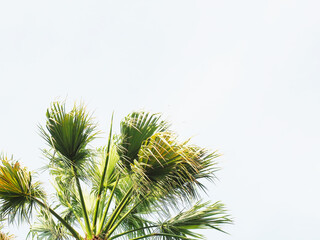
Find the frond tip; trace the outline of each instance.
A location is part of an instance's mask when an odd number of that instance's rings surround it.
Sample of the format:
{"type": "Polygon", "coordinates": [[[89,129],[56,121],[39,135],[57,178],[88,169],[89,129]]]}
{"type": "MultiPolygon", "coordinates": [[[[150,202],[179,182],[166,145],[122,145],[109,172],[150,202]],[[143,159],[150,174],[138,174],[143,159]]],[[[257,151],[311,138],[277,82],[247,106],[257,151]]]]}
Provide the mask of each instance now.
{"type": "Polygon", "coordinates": [[[22,220],[29,219],[32,210],[36,202],[35,199],[42,199],[45,195],[40,186],[39,182],[32,183],[32,177],[31,172],[27,171],[27,169],[20,166],[19,162],[2,158],[2,165],[0,165],[0,218],[8,218],[9,222],[13,222],[16,217],[19,223],[21,219],[22,220]]]}

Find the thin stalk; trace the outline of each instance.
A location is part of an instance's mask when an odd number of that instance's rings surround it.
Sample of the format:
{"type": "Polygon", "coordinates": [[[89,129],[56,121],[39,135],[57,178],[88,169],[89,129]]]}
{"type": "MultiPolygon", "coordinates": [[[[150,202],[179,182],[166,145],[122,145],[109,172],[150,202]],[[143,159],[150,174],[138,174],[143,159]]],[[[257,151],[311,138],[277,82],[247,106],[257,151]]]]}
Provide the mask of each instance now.
{"type": "Polygon", "coordinates": [[[151,225],[153,226],[148,226],[135,229],[124,232],[120,234],[115,235],[109,238],[109,240],[112,240],[127,234],[141,230],[146,229],[159,227],[161,225],[151,225]]]}
{"type": "Polygon", "coordinates": [[[132,211],[136,209],[136,207],[151,193],[149,193],[136,203],[127,213],[123,215],[119,221],[108,231],[107,236],[110,236],[114,231],[121,223],[132,211]]]}
{"type": "Polygon", "coordinates": [[[121,201],[111,215],[104,228],[104,231],[107,231],[109,228],[114,222],[118,216],[119,214],[123,209],[126,205],[130,199],[131,195],[130,195],[133,189],[133,187],[131,187],[127,192],[125,196],[123,197],[121,201]]]}
{"type": "Polygon", "coordinates": [[[101,221],[97,232],[100,233],[100,232],[102,228],[106,217],[111,203],[112,201],[113,196],[116,188],[118,184],[120,178],[120,174],[119,174],[116,181],[114,186],[109,197],[107,205],[103,214],[102,220],[101,221]]]}
{"type": "Polygon", "coordinates": [[[109,135],[108,143],[106,161],[105,159],[104,167],[101,179],[99,188],[96,202],[95,207],[93,221],[93,231],[95,235],[96,233],[96,225],[98,214],[100,201],[102,192],[104,187],[103,188],[104,183],[109,160],[110,154],[111,139],[112,133],[113,114],[112,113],[109,135]]]}
{"type": "Polygon", "coordinates": [[[125,201],[121,203],[120,207],[114,211],[114,214],[112,214],[109,220],[106,225],[104,232],[108,232],[107,236],[109,236],[109,232],[110,230],[122,211],[127,205],[130,201],[131,200],[129,196],[125,201]]]}
{"type": "Polygon", "coordinates": [[[51,214],[55,216],[70,232],[74,238],[75,237],[78,240],[83,240],[83,239],[75,229],[60,216],[52,209],[44,203],[41,201],[35,198],[33,199],[41,206],[49,210],[51,214]]]}
{"type": "Polygon", "coordinates": [[[81,187],[80,182],[78,177],[77,172],[74,166],[72,166],[72,169],[75,176],[77,188],[78,188],[79,195],[81,203],[81,204],[83,215],[85,222],[86,229],[88,238],[91,239],[92,237],[92,233],[90,225],[89,218],[87,212],[85,203],[81,187]]]}
{"type": "Polygon", "coordinates": [[[129,240],[136,240],[150,237],[159,236],[165,236],[178,238],[187,240],[191,240],[193,239],[184,236],[172,234],[166,233],[154,233],[146,235],[131,239],[129,240]]]}
{"type": "Polygon", "coordinates": [[[105,199],[107,199],[107,195],[108,189],[106,189],[105,192],[103,192],[101,199],[101,204],[103,204],[103,206],[100,206],[98,213],[97,221],[96,225],[97,227],[100,226],[100,223],[103,216],[104,210],[104,208],[103,207],[107,204],[105,204],[107,200],[105,199]]]}

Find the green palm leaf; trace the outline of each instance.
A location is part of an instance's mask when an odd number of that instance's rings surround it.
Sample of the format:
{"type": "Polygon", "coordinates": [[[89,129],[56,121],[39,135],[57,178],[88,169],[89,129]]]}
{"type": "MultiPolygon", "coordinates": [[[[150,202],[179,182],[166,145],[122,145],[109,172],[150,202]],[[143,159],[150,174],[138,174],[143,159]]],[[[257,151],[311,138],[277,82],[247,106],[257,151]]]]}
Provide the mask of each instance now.
{"type": "Polygon", "coordinates": [[[2,164],[0,167],[0,218],[7,218],[11,222],[17,217],[17,221],[29,219],[31,214],[32,210],[36,203],[36,199],[42,199],[45,195],[43,191],[40,187],[40,182],[32,182],[32,175],[27,169],[20,166],[19,162],[2,158],[2,164]]]}
{"type": "MultiPolygon", "coordinates": [[[[229,216],[224,209],[224,205],[219,202],[212,204],[209,202],[203,203],[197,202],[193,207],[186,211],[182,211],[175,216],[166,221],[159,223],[160,227],[160,232],[167,233],[184,236],[190,236],[194,238],[204,238],[201,235],[193,232],[192,231],[196,229],[208,229],[213,228],[217,230],[222,231],[221,226],[225,224],[230,224],[232,221],[229,216]]],[[[175,238],[167,238],[163,237],[160,239],[177,239],[175,238]]]]}
{"type": "Polygon", "coordinates": [[[46,142],[55,150],[58,155],[58,160],[64,161],[66,166],[75,166],[79,168],[84,164],[91,152],[86,147],[96,136],[97,132],[95,131],[96,127],[92,120],[86,111],[83,105],[77,106],[75,105],[70,112],[66,112],[65,105],[64,103],[54,102],[47,111],[46,115],[47,119],[46,124],[46,129],[40,126],[41,133],[46,142]]]}
{"type": "Polygon", "coordinates": [[[182,196],[186,199],[196,198],[198,195],[197,190],[199,187],[205,190],[199,179],[208,179],[210,180],[214,178],[213,172],[215,171],[215,162],[212,160],[218,156],[216,153],[208,153],[207,150],[188,144],[188,142],[179,143],[173,133],[161,132],[153,135],[143,142],[143,143],[138,154],[138,159],[131,167],[140,180],[135,181],[140,185],[146,186],[146,188],[157,188],[154,191],[157,195],[170,196],[171,199],[174,195],[182,196]]]}
{"type": "Polygon", "coordinates": [[[167,130],[168,126],[167,122],[160,120],[161,115],[157,114],[152,114],[145,112],[134,112],[130,114],[121,122],[120,127],[121,133],[119,137],[118,144],[118,152],[121,160],[124,166],[128,169],[130,169],[130,164],[138,157],[138,153],[143,142],[157,132],[162,132],[167,130]]]}

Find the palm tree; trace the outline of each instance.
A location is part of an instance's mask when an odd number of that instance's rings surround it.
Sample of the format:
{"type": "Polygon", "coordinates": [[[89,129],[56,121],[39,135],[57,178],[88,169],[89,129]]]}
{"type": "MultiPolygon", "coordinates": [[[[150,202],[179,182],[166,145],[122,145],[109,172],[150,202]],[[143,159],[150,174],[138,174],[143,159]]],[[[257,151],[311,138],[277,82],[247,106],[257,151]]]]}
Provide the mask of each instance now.
{"type": "Polygon", "coordinates": [[[12,158],[2,157],[2,164],[0,168],[0,218],[7,218],[9,222],[28,220],[35,208],[37,212],[36,222],[31,226],[29,237],[40,239],[68,239],[87,240],[92,239],[109,240],[128,239],[132,240],[145,239],[173,240],[186,239],[201,239],[203,236],[193,230],[207,228],[221,231],[221,225],[232,223],[223,206],[220,202],[213,203],[200,201],[200,191],[207,191],[202,180],[213,180],[218,154],[197,146],[191,145],[188,141],[179,142],[175,134],[170,130],[167,122],[161,120],[160,115],[143,112],[132,112],[120,122],[120,134],[116,135],[112,133],[112,119],[107,146],[92,150],[89,145],[99,132],[95,124],[83,105],[75,105],[71,111],[66,111],[65,103],[55,102],[47,109],[45,126],[40,128],[41,135],[50,147],[43,151],[48,161],[47,168],[53,178],[53,182],[56,192],[54,201],[49,201],[40,183],[34,180],[33,174],[12,158]]]}

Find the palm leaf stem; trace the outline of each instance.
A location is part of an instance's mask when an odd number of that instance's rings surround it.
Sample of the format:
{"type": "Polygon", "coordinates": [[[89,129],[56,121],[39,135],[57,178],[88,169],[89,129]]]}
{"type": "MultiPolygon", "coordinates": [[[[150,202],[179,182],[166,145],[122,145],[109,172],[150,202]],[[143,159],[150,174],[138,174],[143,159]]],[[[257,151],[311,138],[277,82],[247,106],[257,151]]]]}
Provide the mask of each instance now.
{"type": "Polygon", "coordinates": [[[89,220],[85,203],[81,187],[80,182],[78,177],[77,172],[74,166],[72,166],[72,169],[76,180],[76,184],[78,189],[80,200],[82,208],[83,215],[85,222],[86,230],[88,238],[92,238],[92,233],[89,220]]]}
{"type": "Polygon", "coordinates": [[[108,143],[106,160],[105,160],[103,172],[100,183],[99,189],[95,206],[93,221],[92,228],[93,226],[93,233],[96,234],[96,225],[98,214],[100,201],[101,199],[101,195],[104,188],[104,184],[106,173],[107,170],[110,153],[111,140],[112,134],[112,127],[113,119],[113,115],[112,113],[109,135],[108,143]]]}
{"type": "Polygon", "coordinates": [[[73,237],[74,237],[78,240],[83,240],[83,239],[75,229],[68,223],[58,214],[46,204],[39,200],[40,199],[33,198],[38,204],[46,209],[48,209],[50,213],[58,219],[61,223],[62,224],[69,230],[73,237]]]}
{"type": "Polygon", "coordinates": [[[130,187],[130,188],[127,192],[125,196],[123,197],[118,205],[112,213],[106,224],[103,229],[103,232],[105,232],[109,230],[113,223],[114,223],[121,212],[127,205],[127,204],[130,200],[133,187],[130,187]]]}
{"type": "Polygon", "coordinates": [[[102,219],[101,221],[97,232],[100,233],[100,232],[102,228],[106,217],[111,203],[113,198],[114,193],[120,179],[120,175],[118,175],[117,179],[111,192],[109,197],[108,202],[103,214],[102,219]]]}
{"type": "Polygon", "coordinates": [[[116,221],[116,224],[108,231],[107,236],[107,237],[111,235],[114,231],[121,223],[132,211],[136,209],[136,208],[143,200],[151,194],[149,192],[148,194],[138,201],[126,214],[125,213],[117,223],[116,221]]]}
{"type": "Polygon", "coordinates": [[[150,237],[161,236],[173,237],[175,238],[187,240],[194,240],[192,239],[191,238],[179,235],[172,234],[166,233],[152,233],[147,235],[146,235],[131,239],[129,240],[136,240],[150,237]]]}
{"type": "Polygon", "coordinates": [[[125,196],[123,197],[121,201],[116,208],[112,213],[105,226],[103,230],[103,232],[104,232],[108,231],[113,224],[114,223],[121,212],[127,205],[127,204],[131,199],[131,194],[133,190],[133,187],[131,187],[127,192],[125,196]]]}
{"type": "Polygon", "coordinates": [[[115,235],[109,238],[109,240],[111,240],[115,239],[124,235],[126,235],[133,232],[140,231],[140,230],[153,228],[160,227],[160,225],[151,225],[153,226],[149,226],[138,228],[124,232],[120,234],[115,235]]]}

